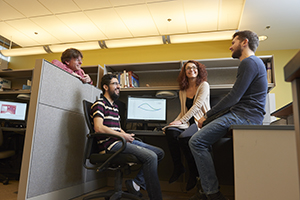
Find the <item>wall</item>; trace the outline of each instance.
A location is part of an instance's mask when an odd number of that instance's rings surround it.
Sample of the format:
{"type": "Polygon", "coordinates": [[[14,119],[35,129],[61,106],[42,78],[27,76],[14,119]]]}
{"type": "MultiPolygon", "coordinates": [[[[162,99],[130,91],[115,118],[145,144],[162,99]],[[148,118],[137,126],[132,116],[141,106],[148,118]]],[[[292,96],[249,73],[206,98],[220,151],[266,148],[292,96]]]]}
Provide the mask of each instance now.
{"type": "MultiPolygon", "coordinates": [[[[163,61],[182,60],[197,59],[220,58],[231,57],[231,53],[229,49],[232,41],[227,41],[205,42],[198,43],[178,44],[161,45],[142,47],[121,48],[111,49],[104,49],[88,51],[83,51],[84,57],[83,62],[83,66],[100,64],[102,66],[106,64],[139,63],[140,62],[156,62],[163,61]]],[[[284,80],[283,68],[288,61],[295,55],[298,50],[296,49],[292,50],[260,51],[258,48],[257,55],[275,55],[275,68],[276,86],[270,93],[275,93],[276,103],[276,107],[277,109],[291,102],[292,101],[291,88],[290,83],[286,83],[284,80]]],[[[60,53],[54,54],[44,54],[32,56],[12,57],[8,68],[17,69],[26,69],[34,67],[35,59],[39,59],[43,58],[49,61],[56,59],[60,59],[60,53]]]]}

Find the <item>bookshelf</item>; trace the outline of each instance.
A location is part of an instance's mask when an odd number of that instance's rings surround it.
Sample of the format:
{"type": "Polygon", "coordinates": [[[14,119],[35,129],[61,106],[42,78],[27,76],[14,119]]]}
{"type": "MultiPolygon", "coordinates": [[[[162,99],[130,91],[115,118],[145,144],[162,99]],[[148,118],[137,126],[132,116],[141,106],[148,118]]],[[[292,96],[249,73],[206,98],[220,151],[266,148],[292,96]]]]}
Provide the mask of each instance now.
{"type": "MultiPolygon", "coordinates": [[[[140,87],[136,88],[121,88],[121,94],[149,93],[153,93],[157,91],[164,90],[173,90],[178,91],[179,89],[177,81],[177,78],[181,69],[183,65],[187,60],[183,61],[158,62],[144,63],[121,64],[115,65],[104,65],[104,71],[112,73],[123,72],[123,70],[132,71],[139,76],[140,87]],[[146,87],[147,84],[150,87],[146,87]]],[[[238,59],[226,58],[220,58],[216,59],[195,59],[199,62],[205,65],[208,72],[208,82],[210,85],[211,95],[218,95],[227,94],[233,86],[236,79],[237,70],[240,62],[238,59]]],[[[268,56],[259,56],[265,64],[267,71],[267,63],[270,63],[271,71],[271,81],[268,85],[269,91],[275,86],[274,63],[272,54],[268,56]]]]}

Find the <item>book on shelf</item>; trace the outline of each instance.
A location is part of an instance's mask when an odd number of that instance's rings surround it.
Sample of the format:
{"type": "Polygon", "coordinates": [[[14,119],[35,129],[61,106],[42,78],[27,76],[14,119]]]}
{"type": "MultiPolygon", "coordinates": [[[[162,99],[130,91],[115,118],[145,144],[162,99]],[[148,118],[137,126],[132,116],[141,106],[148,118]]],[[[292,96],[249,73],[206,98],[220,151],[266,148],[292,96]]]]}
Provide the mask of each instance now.
{"type": "Polygon", "coordinates": [[[128,71],[128,75],[129,81],[128,79],[129,83],[129,87],[133,88],[135,87],[139,87],[139,76],[132,71],[128,71]]]}
{"type": "Polygon", "coordinates": [[[120,87],[123,88],[127,88],[131,87],[129,88],[139,87],[139,76],[132,71],[129,71],[123,70],[123,72],[120,72],[116,73],[117,78],[120,84],[120,87]]]}

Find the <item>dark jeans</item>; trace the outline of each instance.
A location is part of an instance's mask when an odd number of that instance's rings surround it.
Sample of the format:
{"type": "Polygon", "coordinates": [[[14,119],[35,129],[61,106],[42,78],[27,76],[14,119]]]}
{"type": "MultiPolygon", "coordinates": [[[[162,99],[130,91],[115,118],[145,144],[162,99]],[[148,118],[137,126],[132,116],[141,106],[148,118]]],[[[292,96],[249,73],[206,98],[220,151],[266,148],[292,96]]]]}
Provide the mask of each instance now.
{"type": "MultiPolygon", "coordinates": [[[[123,153],[134,154],[143,164],[142,170],[139,171],[137,175],[134,179],[134,182],[140,186],[147,191],[150,200],[162,200],[162,196],[161,191],[159,180],[157,172],[158,162],[163,159],[164,155],[164,151],[160,148],[135,140],[131,143],[127,142],[127,145],[123,153]]],[[[111,149],[111,151],[115,152],[122,146],[121,142],[116,143],[111,149]]]]}
{"type": "MultiPolygon", "coordinates": [[[[196,131],[193,133],[189,133],[189,131],[185,132],[186,134],[187,132],[186,137],[179,137],[185,130],[180,129],[171,127],[173,128],[168,128],[165,132],[168,143],[169,148],[174,166],[174,171],[176,171],[176,168],[183,168],[183,166],[181,158],[181,151],[182,151],[186,160],[187,161],[189,170],[190,176],[198,176],[198,173],[194,159],[188,144],[189,140],[191,137],[196,131]]],[[[190,129],[193,130],[194,132],[194,129],[190,129]]]]}

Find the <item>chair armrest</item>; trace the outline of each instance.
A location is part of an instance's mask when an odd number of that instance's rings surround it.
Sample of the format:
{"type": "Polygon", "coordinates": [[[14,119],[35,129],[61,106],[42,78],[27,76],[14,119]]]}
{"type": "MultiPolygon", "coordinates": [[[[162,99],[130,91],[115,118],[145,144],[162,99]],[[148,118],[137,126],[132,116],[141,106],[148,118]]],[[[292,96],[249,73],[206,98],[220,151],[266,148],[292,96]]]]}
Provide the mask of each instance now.
{"type": "Polygon", "coordinates": [[[108,133],[100,133],[94,132],[96,133],[91,133],[87,135],[88,140],[86,146],[83,164],[84,162],[84,167],[88,169],[97,169],[97,171],[101,171],[104,170],[111,160],[121,153],[126,147],[127,144],[126,139],[120,136],[108,133]],[[93,139],[99,136],[103,136],[116,138],[122,142],[122,144],[121,148],[117,151],[111,154],[111,156],[103,163],[98,167],[91,167],[87,166],[86,161],[89,157],[91,153],[93,143],[93,139]]]}

